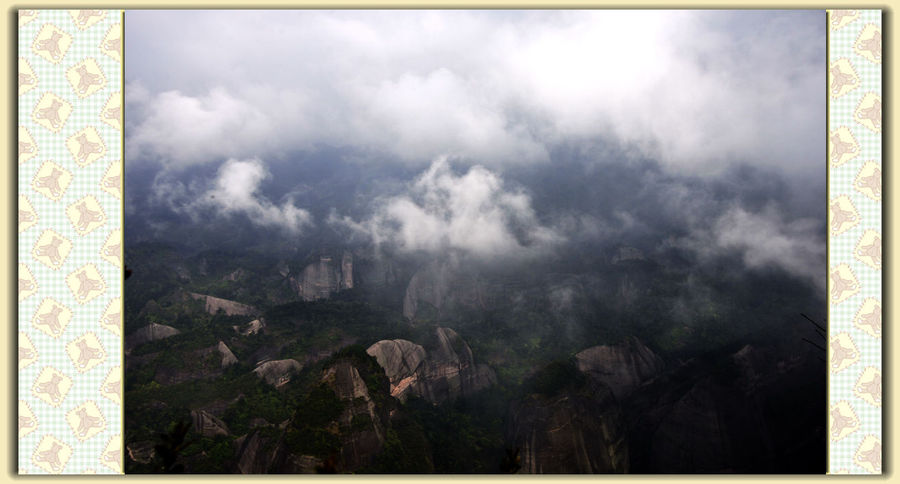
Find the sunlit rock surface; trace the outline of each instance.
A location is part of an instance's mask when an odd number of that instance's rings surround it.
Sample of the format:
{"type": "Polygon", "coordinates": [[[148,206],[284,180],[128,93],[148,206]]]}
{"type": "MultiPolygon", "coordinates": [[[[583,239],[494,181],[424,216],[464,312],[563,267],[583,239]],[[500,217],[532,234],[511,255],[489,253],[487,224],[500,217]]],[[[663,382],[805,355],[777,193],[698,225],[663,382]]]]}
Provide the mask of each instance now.
{"type": "Polygon", "coordinates": [[[179,330],[173,327],[156,323],[150,323],[150,324],[133,332],[125,337],[126,349],[129,351],[135,347],[148,342],[167,338],[181,333],[179,330]]]}
{"type": "Polygon", "coordinates": [[[258,311],[251,306],[234,301],[196,293],[189,293],[193,298],[204,302],[206,311],[210,314],[215,314],[220,310],[229,316],[238,315],[253,315],[258,311]]]}
{"type": "Polygon", "coordinates": [[[421,346],[406,340],[382,340],[369,347],[367,352],[378,360],[391,382],[391,394],[403,401],[410,394],[420,396],[434,403],[438,403],[469,395],[496,383],[496,375],[486,364],[475,364],[471,350],[466,342],[451,328],[435,328],[435,346],[426,350],[421,346]]]}
{"type": "Polygon", "coordinates": [[[295,360],[291,359],[268,361],[259,364],[253,371],[258,376],[263,379],[268,383],[275,386],[279,386],[288,382],[294,374],[299,373],[302,368],[301,364],[295,360]]]}
{"type": "Polygon", "coordinates": [[[238,362],[237,358],[224,342],[220,340],[218,343],[217,348],[222,356],[221,366],[224,368],[229,366],[238,362]]]}
{"type": "Polygon", "coordinates": [[[294,289],[303,300],[308,301],[328,298],[331,294],[344,289],[350,289],[354,287],[353,268],[353,257],[351,253],[344,251],[340,257],[329,255],[321,255],[318,260],[306,266],[296,278],[292,276],[290,280],[294,289]]]}

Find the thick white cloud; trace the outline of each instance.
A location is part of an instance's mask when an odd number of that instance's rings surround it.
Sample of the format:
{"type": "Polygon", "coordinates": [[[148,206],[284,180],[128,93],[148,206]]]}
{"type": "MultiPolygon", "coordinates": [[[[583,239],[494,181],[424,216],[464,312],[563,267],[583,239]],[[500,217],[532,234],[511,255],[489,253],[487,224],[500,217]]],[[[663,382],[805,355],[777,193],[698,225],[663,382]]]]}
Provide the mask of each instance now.
{"type": "Polygon", "coordinates": [[[326,144],[376,151],[396,161],[423,164],[444,153],[469,162],[490,165],[548,160],[548,148],[556,143],[588,140],[621,142],[683,174],[716,173],[729,163],[746,162],[774,167],[792,173],[820,170],[824,154],[824,49],[824,21],[820,14],[805,12],[597,11],[503,12],[481,11],[350,11],[192,12],[128,11],[127,68],[131,123],[127,145],[129,158],[160,157],[170,166],[221,161],[222,157],[266,156],[326,144]],[[146,90],[132,98],[135,82],[146,90]]]}
{"type": "MultiPolygon", "coordinates": [[[[167,91],[144,99],[141,106],[141,120],[130,128],[126,156],[138,160],[142,153],[150,152],[160,157],[166,164],[175,163],[182,166],[198,163],[206,163],[234,157],[242,158],[255,155],[272,130],[272,120],[263,107],[235,97],[222,88],[217,88],[202,96],[196,97],[187,96],[177,91],[167,91]]],[[[144,91],[140,85],[129,84],[126,89],[144,91]]]]}
{"type": "Polygon", "coordinates": [[[296,207],[291,199],[286,200],[280,205],[276,205],[259,194],[260,184],[270,176],[263,163],[259,159],[241,160],[230,159],[221,165],[212,186],[195,200],[180,209],[196,215],[202,209],[211,209],[221,216],[244,215],[253,223],[265,227],[279,227],[293,234],[300,234],[304,228],[312,225],[312,217],[306,210],[296,207]]]}
{"type": "Polygon", "coordinates": [[[446,159],[438,159],[410,185],[408,193],[379,200],[373,216],[361,222],[333,217],[330,223],[346,226],[368,237],[378,245],[388,244],[398,250],[408,252],[436,252],[458,251],[477,256],[516,256],[539,252],[563,240],[561,236],[539,222],[531,206],[530,196],[521,191],[507,187],[496,174],[480,166],[471,167],[464,175],[454,175],[446,159]]]}

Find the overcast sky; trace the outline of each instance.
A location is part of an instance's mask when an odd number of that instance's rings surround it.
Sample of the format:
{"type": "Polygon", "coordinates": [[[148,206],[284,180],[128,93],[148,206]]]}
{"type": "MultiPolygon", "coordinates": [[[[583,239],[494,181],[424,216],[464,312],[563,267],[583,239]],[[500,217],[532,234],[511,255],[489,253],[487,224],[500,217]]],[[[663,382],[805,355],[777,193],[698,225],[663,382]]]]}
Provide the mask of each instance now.
{"type": "MultiPolygon", "coordinates": [[[[337,227],[409,251],[456,249],[484,255],[551,247],[571,239],[657,223],[624,206],[568,208],[565,215],[549,219],[535,201],[541,189],[513,176],[526,170],[556,170],[562,147],[578,153],[585,170],[602,179],[603,169],[587,165],[650,163],[655,167],[636,181],[654,187],[653,204],[678,207],[689,235],[666,241],[669,245],[694,248],[700,257],[715,249],[742,250],[747,267],[773,265],[824,282],[823,208],[825,173],[825,19],[822,11],[185,11],[129,10],[126,14],[126,163],[142,165],[141,179],[125,180],[133,186],[150,185],[140,200],[130,197],[126,209],[152,202],[197,219],[201,214],[244,215],[261,227],[278,227],[297,237],[317,227],[337,227]],[[266,188],[301,153],[316,153],[325,149],[343,149],[362,177],[377,178],[387,167],[398,166],[415,174],[397,190],[369,200],[369,213],[352,215],[332,209],[326,218],[316,217],[291,186],[277,195],[266,188]],[[756,170],[736,192],[763,194],[718,198],[694,191],[697,186],[729,185],[749,170],[756,170]],[[185,177],[203,167],[206,178],[185,177]]],[[[329,190],[303,174],[302,166],[292,170],[303,190],[329,190]]]]}
{"type": "Polygon", "coordinates": [[[564,139],[614,136],[679,169],[718,170],[725,163],[748,160],[775,166],[820,164],[808,149],[821,139],[822,102],[822,12],[736,12],[600,11],[129,11],[127,76],[130,98],[143,111],[129,144],[132,153],[158,153],[171,165],[219,161],[223,157],[250,157],[323,143],[352,144],[382,150],[406,162],[425,164],[439,155],[460,155],[485,164],[547,162],[547,144],[564,139]]]}

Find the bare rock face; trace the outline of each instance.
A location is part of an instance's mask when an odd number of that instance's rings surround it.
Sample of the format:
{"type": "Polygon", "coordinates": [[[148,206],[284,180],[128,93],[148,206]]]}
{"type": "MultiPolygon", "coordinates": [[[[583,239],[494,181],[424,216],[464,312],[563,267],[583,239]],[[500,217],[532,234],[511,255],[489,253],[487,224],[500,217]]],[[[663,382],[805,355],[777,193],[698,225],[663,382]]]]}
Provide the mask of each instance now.
{"type": "Polygon", "coordinates": [[[592,347],[576,354],[577,364],[578,369],[600,382],[609,386],[616,398],[621,400],[629,395],[641,384],[659,374],[664,368],[664,364],[660,358],[636,338],[632,337],[622,344],[610,346],[604,345],[592,347]]]}
{"type": "Polygon", "coordinates": [[[440,311],[449,291],[449,280],[452,276],[450,270],[446,264],[433,263],[416,272],[411,278],[406,290],[403,303],[403,315],[409,319],[415,318],[420,302],[426,302],[440,311]]]}
{"type": "Polygon", "coordinates": [[[383,340],[376,343],[367,349],[367,353],[376,358],[379,364],[385,371],[391,382],[391,395],[404,402],[412,383],[416,382],[419,369],[426,357],[425,348],[409,341],[399,339],[397,340],[383,340]]]}
{"type": "Polygon", "coordinates": [[[518,473],[541,474],[564,473],[626,473],[629,468],[628,448],[617,402],[607,387],[597,381],[588,381],[588,390],[567,389],[553,396],[534,394],[512,408],[511,423],[508,439],[519,453],[521,467],[518,473]]]}
{"type": "Polygon", "coordinates": [[[275,269],[281,277],[286,278],[290,274],[290,270],[289,266],[286,261],[280,260],[276,265],[275,269]]]}
{"type": "Polygon", "coordinates": [[[292,285],[302,299],[306,301],[311,301],[319,299],[325,299],[335,292],[345,289],[353,288],[354,284],[353,277],[353,258],[351,253],[345,251],[339,260],[330,255],[321,255],[318,261],[308,265],[304,268],[297,278],[291,277],[292,285]]]}
{"type": "Polygon", "coordinates": [[[321,380],[331,386],[337,397],[342,400],[352,400],[356,398],[361,398],[368,399],[369,395],[367,387],[356,368],[350,363],[346,361],[341,361],[336,364],[326,369],[321,380]]]}
{"type": "Polygon", "coordinates": [[[263,379],[268,383],[277,387],[289,382],[292,376],[302,370],[302,364],[292,359],[268,361],[259,364],[253,371],[258,376],[263,379]]]}
{"type": "Polygon", "coordinates": [[[826,408],[817,403],[822,400],[797,397],[812,394],[825,396],[826,386],[822,375],[826,366],[812,349],[798,360],[796,347],[778,348],[772,345],[746,345],[732,354],[720,353],[691,359],[666,371],[634,392],[622,406],[628,427],[633,471],[643,473],[676,473],[699,472],[715,473],[772,472],[816,472],[825,468],[821,457],[826,441],[826,408]]]}
{"type": "Polygon", "coordinates": [[[249,434],[238,438],[234,442],[237,459],[235,464],[239,473],[244,474],[256,474],[267,473],[281,453],[281,446],[277,444],[276,437],[268,436],[263,429],[256,429],[249,434]]]}
{"type": "Polygon", "coordinates": [[[351,289],[354,287],[353,274],[353,259],[352,254],[348,252],[343,252],[341,260],[341,278],[340,289],[351,289]]]}
{"type": "Polygon", "coordinates": [[[259,333],[263,329],[267,326],[262,319],[256,319],[246,324],[246,325],[242,330],[239,326],[234,326],[235,330],[244,336],[247,336],[259,333]]]}
{"type": "Polygon", "coordinates": [[[719,408],[721,399],[716,393],[717,389],[707,381],[701,381],[671,407],[669,414],[662,420],[654,436],[651,449],[652,465],[657,468],[674,469],[688,469],[694,467],[694,462],[702,463],[703,467],[697,471],[728,471],[731,467],[733,460],[728,428],[725,419],[725,412],[719,408]]]}
{"type": "Polygon", "coordinates": [[[455,331],[449,328],[436,328],[436,334],[438,343],[437,347],[431,350],[421,376],[414,390],[425,398],[433,402],[440,402],[468,395],[496,383],[496,378],[493,371],[485,365],[475,365],[474,360],[470,347],[455,331]]]}
{"type": "Polygon", "coordinates": [[[317,473],[317,468],[322,466],[323,461],[315,456],[287,454],[285,457],[284,462],[280,465],[279,470],[280,473],[289,474],[312,474],[317,473]]]}
{"type": "Polygon", "coordinates": [[[755,399],[740,392],[733,383],[723,384],[714,378],[706,377],[699,380],[685,393],[672,403],[656,410],[662,417],[650,441],[648,466],[652,470],[680,473],[689,472],[743,472],[747,469],[766,469],[770,462],[779,452],[775,451],[769,428],[755,399]]]}
{"type": "Polygon", "coordinates": [[[383,447],[386,436],[386,430],[367,385],[352,362],[348,360],[340,360],[325,370],[322,381],[332,388],[335,394],[344,404],[344,410],[338,418],[339,427],[348,430],[341,433],[341,450],[340,461],[345,469],[355,469],[370,464],[383,447]]]}
{"type": "Polygon", "coordinates": [[[483,309],[495,303],[494,299],[504,288],[491,286],[456,260],[452,259],[448,261],[434,261],[417,270],[410,279],[404,294],[403,305],[403,313],[406,318],[414,320],[429,309],[436,310],[439,314],[446,308],[459,307],[483,309]]]}
{"type": "Polygon", "coordinates": [[[296,416],[276,426],[261,425],[235,441],[236,468],[243,473],[315,473],[318,466],[333,467],[338,473],[355,472],[372,464],[383,450],[390,425],[390,412],[395,409],[395,401],[388,396],[389,382],[376,362],[365,354],[353,353],[333,360],[323,371],[316,392],[333,393],[334,399],[329,402],[330,420],[316,420],[318,412],[296,416]],[[308,449],[302,451],[295,440],[298,430],[309,429],[309,424],[316,428],[316,432],[324,432],[331,441],[328,445],[328,450],[312,451],[312,455],[307,455],[308,449]]]}
{"type": "Polygon", "coordinates": [[[755,391],[759,386],[764,385],[775,376],[786,370],[786,362],[779,362],[776,354],[768,348],[760,348],[747,344],[731,356],[732,361],[741,373],[741,378],[739,381],[742,385],[744,392],[749,394],[755,391]]]}
{"type": "Polygon", "coordinates": [[[374,356],[391,381],[391,394],[403,402],[409,394],[418,395],[434,403],[438,403],[469,395],[496,383],[496,376],[488,366],[483,364],[476,365],[470,348],[456,332],[449,328],[436,328],[435,333],[437,344],[427,351],[421,346],[406,340],[384,340],[376,343],[367,349],[368,354],[374,356]]]}
{"type": "Polygon", "coordinates": [[[382,287],[395,284],[398,278],[398,270],[392,260],[379,254],[369,254],[367,258],[364,254],[361,261],[355,268],[356,283],[365,285],[368,287],[382,287]]]}
{"type": "Polygon", "coordinates": [[[215,314],[221,309],[225,314],[230,316],[235,315],[253,315],[258,311],[251,306],[225,299],[219,298],[213,296],[194,293],[189,293],[194,299],[203,301],[205,305],[205,310],[210,314],[215,314]]]}
{"type": "Polygon", "coordinates": [[[222,356],[222,361],[221,363],[222,369],[238,362],[237,358],[224,342],[220,340],[217,347],[218,350],[222,356]]]}
{"type": "Polygon", "coordinates": [[[170,326],[155,323],[152,323],[126,336],[126,349],[129,351],[135,347],[148,342],[167,338],[181,333],[179,330],[170,326]]]}
{"type": "Polygon", "coordinates": [[[193,410],[191,413],[191,418],[194,430],[205,437],[228,436],[229,432],[227,425],[222,421],[206,411],[200,410],[193,410]]]}
{"type": "Polygon", "coordinates": [[[156,453],[154,449],[154,442],[150,440],[135,442],[126,445],[126,449],[128,458],[135,462],[143,464],[149,464],[155,456],[156,453]]]}

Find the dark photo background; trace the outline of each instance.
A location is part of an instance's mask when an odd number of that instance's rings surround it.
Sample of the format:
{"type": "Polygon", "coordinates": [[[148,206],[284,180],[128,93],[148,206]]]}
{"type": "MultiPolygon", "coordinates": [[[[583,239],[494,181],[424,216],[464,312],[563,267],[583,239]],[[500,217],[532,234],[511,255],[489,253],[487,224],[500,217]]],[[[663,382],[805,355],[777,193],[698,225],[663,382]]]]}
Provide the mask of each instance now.
{"type": "Polygon", "coordinates": [[[711,472],[823,473],[825,466],[825,351],[812,320],[825,324],[825,17],[818,11],[137,11],[126,12],[126,78],[125,256],[133,275],[125,282],[127,471],[138,472],[706,473],[711,472]]]}

